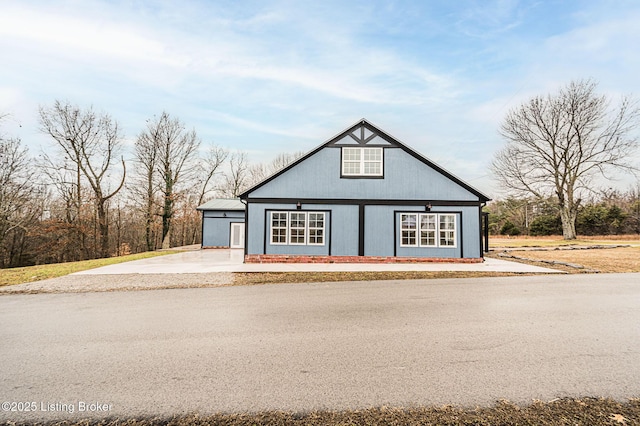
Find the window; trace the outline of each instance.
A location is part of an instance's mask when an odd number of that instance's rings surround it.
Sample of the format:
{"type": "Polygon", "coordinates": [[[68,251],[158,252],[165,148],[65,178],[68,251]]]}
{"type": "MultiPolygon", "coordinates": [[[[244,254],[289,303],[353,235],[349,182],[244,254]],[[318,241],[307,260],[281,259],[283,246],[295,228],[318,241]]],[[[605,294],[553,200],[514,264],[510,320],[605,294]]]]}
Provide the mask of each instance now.
{"type": "Polygon", "coordinates": [[[287,212],[271,212],[271,244],[287,244],[287,212]]]}
{"type": "Polygon", "coordinates": [[[342,176],[383,176],[383,148],[379,147],[374,148],[354,147],[342,147],[342,176]]]}
{"type": "Polygon", "coordinates": [[[402,213],[400,216],[400,247],[456,247],[456,214],[442,214],[430,213],[426,214],[412,213],[402,213]]]}
{"type": "Polygon", "coordinates": [[[420,246],[431,247],[437,246],[436,241],[436,228],[437,224],[436,222],[437,218],[437,214],[420,214],[420,246]]]}
{"type": "Polygon", "coordinates": [[[440,224],[440,246],[447,246],[451,247],[456,245],[456,241],[455,237],[456,231],[455,215],[451,214],[439,214],[440,224]]]}
{"type": "Polygon", "coordinates": [[[324,213],[308,213],[308,228],[309,232],[308,243],[310,245],[324,245],[324,213]]]}
{"type": "Polygon", "coordinates": [[[290,212],[270,212],[270,218],[271,244],[276,245],[325,245],[325,212],[308,212],[292,211],[290,212]]]}
{"type": "Polygon", "coordinates": [[[401,246],[417,246],[417,236],[416,225],[417,215],[415,214],[401,214],[401,246]]]}
{"type": "Polygon", "coordinates": [[[294,245],[305,245],[306,217],[306,213],[291,212],[289,213],[290,223],[290,237],[289,244],[294,245]]]}

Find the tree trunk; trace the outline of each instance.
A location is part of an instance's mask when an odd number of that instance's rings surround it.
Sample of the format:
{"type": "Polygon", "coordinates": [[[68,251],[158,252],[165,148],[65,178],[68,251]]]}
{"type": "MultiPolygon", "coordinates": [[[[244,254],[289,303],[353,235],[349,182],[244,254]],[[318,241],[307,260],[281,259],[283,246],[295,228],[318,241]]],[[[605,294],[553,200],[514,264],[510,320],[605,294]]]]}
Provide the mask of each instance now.
{"type": "Polygon", "coordinates": [[[163,237],[162,242],[162,249],[170,249],[170,240],[171,220],[173,212],[173,202],[170,196],[165,196],[165,200],[163,214],[162,218],[163,224],[163,229],[162,233],[163,237]]]}
{"type": "Polygon", "coordinates": [[[103,258],[109,257],[109,237],[108,220],[106,211],[105,207],[103,203],[98,203],[97,208],[98,222],[98,226],[100,237],[100,257],[103,258]]]}
{"type": "Polygon", "coordinates": [[[574,240],[577,238],[576,231],[576,221],[577,215],[575,211],[567,206],[561,206],[560,213],[563,231],[563,238],[566,240],[574,240]]]}
{"type": "Polygon", "coordinates": [[[152,231],[153,227],[154,220],[153,209],[153,195],[151,189],[147,195],[147,203],[145,215],[146,215],[145,231],[146,235],[146,241],[147,251],[152,251],[156,249],[155,242],[155,238],[152,231]]]}

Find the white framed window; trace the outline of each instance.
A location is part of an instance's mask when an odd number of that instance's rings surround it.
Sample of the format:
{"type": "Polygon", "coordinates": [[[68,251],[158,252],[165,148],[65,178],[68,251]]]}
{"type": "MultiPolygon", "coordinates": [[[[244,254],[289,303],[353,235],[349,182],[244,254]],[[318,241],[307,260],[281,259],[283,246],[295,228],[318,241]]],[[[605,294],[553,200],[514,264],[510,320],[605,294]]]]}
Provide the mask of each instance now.
{"type": "Polygon", "coordinates": [[[289,212],[289,245],[302,245],[306,244],[306,213],[296,212],[289,212]]]}
{"type": "Polygon", "coordinates": [[[436,235],[437,229],[437,214],[420,214],[420,246],[427,247],[436,247],[437,245],[436,235]]]}
{"type": "Polygon", "coordinates": [[[271,244],[278,245],[282,245],[287,244],[287,212],[271,212],[270,228],[271,230],[271,244]]]}
{"type": "Polygon", "coordinates": [[[325,231],[326,225],[325,212],[276,211],[270,212],[270,241],[272,245],[325,245],[325,231]]]}
{"type": "Polygon", "coordinates": [[[383,176],[383,147],[342,147],[342,176],[383,176]]]}
{"type": "Polygon", "coordinates": [[[308,212],[308,245],[324,245],[324,234],[325,212],[308,212]]]}
{"type": "Polygon", "coordinates": [[[456,214],[439,214],[439,245],[445,247],[456,247],[456,214]]]}
{"type": "Polygon", "coordinates": [[[401,246],[418,246],[417,231],[417,214],[401,214],[401,246]]]}
{"type": "Polygon", "coordinates": [[[418,213],[400,213],[400,247],[446,247],[455,248],[457,245],[457,223],[456,214],[418,213]]]}

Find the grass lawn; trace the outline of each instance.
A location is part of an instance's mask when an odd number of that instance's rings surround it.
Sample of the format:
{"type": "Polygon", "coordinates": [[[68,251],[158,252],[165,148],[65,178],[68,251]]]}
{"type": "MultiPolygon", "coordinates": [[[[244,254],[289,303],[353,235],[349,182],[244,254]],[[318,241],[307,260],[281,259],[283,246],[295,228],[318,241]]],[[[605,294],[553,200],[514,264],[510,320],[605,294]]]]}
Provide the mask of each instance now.
{"type": "Polygon", "coordinates": [[[0,286],[4,286],[36,281],[58,277],[81,271],[124,262],[178,253],[178,251],[169,251],[161,251],[147,252],[130,255],[100,259],[72,262],[5,269],[0,269],[0,286]]]}

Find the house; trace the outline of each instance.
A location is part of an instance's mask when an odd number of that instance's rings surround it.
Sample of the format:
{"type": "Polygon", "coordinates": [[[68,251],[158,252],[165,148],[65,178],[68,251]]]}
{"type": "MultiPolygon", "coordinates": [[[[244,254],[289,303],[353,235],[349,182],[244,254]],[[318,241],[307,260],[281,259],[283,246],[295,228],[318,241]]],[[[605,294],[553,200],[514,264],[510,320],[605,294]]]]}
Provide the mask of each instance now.
{"type": "MultiPolygon", "coordinates": [[[[487,243],[483,228],[484,218],[481,208],[490,200],[487,196],[372,124],[362,119],[286,167],[241,194],[246,224],[244,248],[246,262],[260,262],[441,261],[480,262],[487,243]]],[[[227,210],[227,222],[222,222],[221,236],[203,224],[203,246],[224,245],[228,234],[233,242],[233,223],[240,223],[239,210],[227,210]]],[[[213,210],[207,210],[205,220],[214,219],[213,210]]],[[[226,211],[221,208],[216,210],[215,221],[226,211]]]]}
{"type": "Polygon", "coordinates": [[[245,236],[245,205],[238,199],[214,199],[196,208],[202,212],[202,248],[243,248],[245,236]]]}

